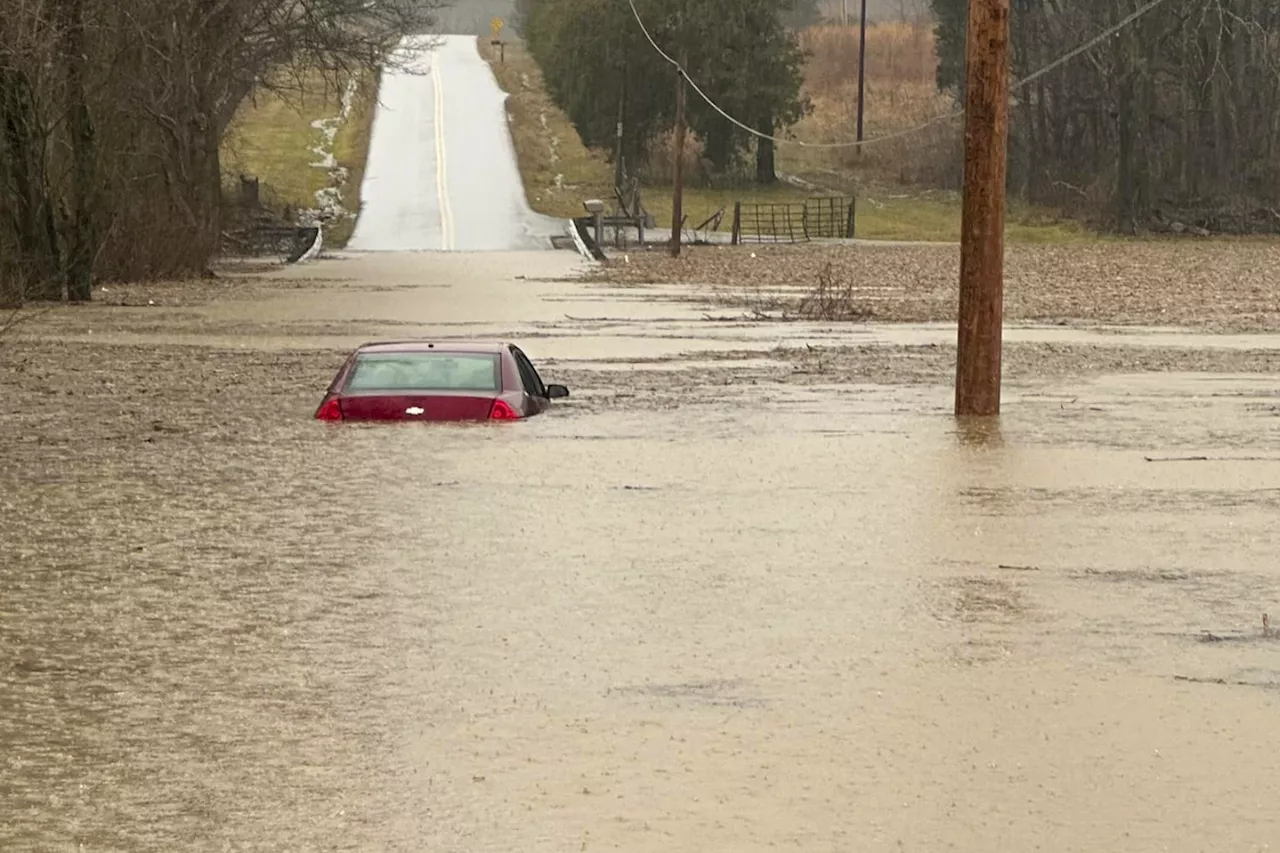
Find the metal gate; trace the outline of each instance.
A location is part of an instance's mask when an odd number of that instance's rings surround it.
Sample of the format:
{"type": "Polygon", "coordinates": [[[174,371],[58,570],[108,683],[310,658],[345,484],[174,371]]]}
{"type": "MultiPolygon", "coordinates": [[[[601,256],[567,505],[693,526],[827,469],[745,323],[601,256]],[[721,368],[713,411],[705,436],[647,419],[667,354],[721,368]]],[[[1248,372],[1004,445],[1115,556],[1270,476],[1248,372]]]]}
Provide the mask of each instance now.
{"type": "Polygon", "coordinates": [[[853,238],[855,221],[855,203],[852,197],[831,196],[809,198],[802,202],[778,203],[735,202],[732,232],[732,243],[796,243],[819,239],[853,238]]]}

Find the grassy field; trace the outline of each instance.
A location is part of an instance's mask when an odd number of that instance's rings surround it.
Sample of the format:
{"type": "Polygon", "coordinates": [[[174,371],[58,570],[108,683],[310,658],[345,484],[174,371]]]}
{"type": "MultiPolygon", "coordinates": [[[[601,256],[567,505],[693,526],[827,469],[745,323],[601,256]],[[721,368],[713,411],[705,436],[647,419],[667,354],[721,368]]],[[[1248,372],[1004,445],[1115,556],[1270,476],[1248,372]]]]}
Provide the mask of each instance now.
{"type": "MultiPolygon", "coordinates": [[[[924,18],[911,21],[889,21],[869,26],[867,33],[864,139],[872,141],[862,147],[819,148],[780,143],[775,160],[780,171],[843,194],[854,193],[858,199],[858,230],[861,237],[898,240],[959,240],[961,201],[959,191],[921,189],[960,185],[962,126],[954,97],[936,90],[937,63],[932,25],[924,18]]],[[[803,84],[814,110],[789,131],[795,138],[813,143],[842,145],[857,138],[858,27],[825,24],[801,32],[801,44],[811,54],[803,84]]],[[[1011,200],[1007,212],[1006,239],[1015,243],[1048,243],[1086,241],[1099,238],[1077,222],[1011,200]]]]}
{"type": "MultiPolygon", "coordinates": [[[[892,188],[865,188],[856,192],[856,236],[865,239],[911,241],[956,242],[960,238],[961,201],[958,193],[935,193],[923,196],[892,188]]],[[[734,202],[753,203],[797,203],[820,193],[784,183],[772,188],[748,187],[738,190],[687,189],[684,198],[686,228],[694,228],[723,208],[724,214],[719,230],[730,231],[734,202]]],[[[1044,212],[1012,204],[1006,216],[1006,240],[1016,243],[1056,243],[1102,239],[1073,221],[1053,219],[1044,212]]],[[[647,188],[642,201],[660,227],[671,227],[671,189],[665,188],[647,188]]]]}
{"type": "Polygon", "coordinates": [[[507,109],[511,117],[509,125],[528,201],[536,211],[553,216],[568,217],[584,215],[582,202],[590,198],[613,199],[613,170],[604,157],[585,148],[576,130],[565,114],[554,104],[545,89],[539,68],[520,41],[513,39],[505,44],[505,61],[501,61],[499,51],[482,37],[478,42],[481,54],[489,63],[501,88],[508,93],[507,109]]]}
{"type": "MultiPolygon", "coordinates": [[[[928,170],[946,168],[947,147],[955,145],[957,126],[942,122],[920,138],[868,147],[861,157],[849,149],[814,149],[782,144],[777,151],[778,170],[820,187],[814,191],[784,181],[771,188],[747,183],[731,189],[686,188],[684,202],[688,228],[701,223],[723,207],[722,231],[731,229],[733,203],[795,203],[816,194],[855,194],[857,198],[857,236],[869,239],[952,242],[960,238],[960,195],[909,188],[915,180],[930,177],[928,170]]],[[[529,202],[538,212],[563,217],[583,215],[582,202],[590,197],[613,201],[613,169],[601,153],[586,150],[571,122],[546,93],[537,64],[518,41],[507,43],[504,62],[486,39],[479,39],[481,54],[488,60],[501,87],[509,93],[510,127],[529,202]]],[[[954,108],[949,99],[934,90],[931,34],[905,23],[872,26],[868,41],[868,68],[881,68],[879,79],[869,83],[867,136],[890,133],[954,108]]],[[[814,51],[807,84],[817,109],[794,130],[797,138],[824,142],[852,137],[846,45],[852,28],[824,27],[809,31],[805,45],[814,51]]],[[[1096,239],[1076,223],[1057,220],[1045,212],[1011,206],[1006,231],[1009,242],[1052,243],[1096,239]]],[[[642,187],[642,202],[660,227],[671,227],[671,186],[642,187]]]]}
{"type": "Polygon", "coordinates": [[[326,229],[326,244],[339,247],[345,244],[352,231],[360,203],[360,188],[366,161],[377,94],[377,80],[372,74],[358,77],[348,116],[338,127],[330,150],[338,166],[348,170],[344,181],[331,177],[314,148],[327,146],[324,133],[311,125],[314,121],[335,118],[341,115],[343,91],[316,79],[308,81],[302,92],[287,98],[267,93],[244,105],[237,114],[223,150],[224,170],[233,177],[238,174],[256,175],[261,181],[263,202],[273,207],[278,214],[285,205],[300,210],[317,208],[317,192],[332,187],[341,193],[344,208],[352,215],[331,223],[326,229]]]}

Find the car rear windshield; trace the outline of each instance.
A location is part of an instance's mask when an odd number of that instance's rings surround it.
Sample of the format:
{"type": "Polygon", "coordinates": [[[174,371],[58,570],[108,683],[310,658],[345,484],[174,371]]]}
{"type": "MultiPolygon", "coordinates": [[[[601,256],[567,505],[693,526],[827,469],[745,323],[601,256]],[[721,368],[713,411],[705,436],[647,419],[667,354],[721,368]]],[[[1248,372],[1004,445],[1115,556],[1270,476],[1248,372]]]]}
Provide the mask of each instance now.
{"type": "Polygon", "coordinates": [[[346,391],[479,391],[497,393],[501,388],[498,355],[481,353],[421,352],[386,352],[358,354],[346,391]]]}

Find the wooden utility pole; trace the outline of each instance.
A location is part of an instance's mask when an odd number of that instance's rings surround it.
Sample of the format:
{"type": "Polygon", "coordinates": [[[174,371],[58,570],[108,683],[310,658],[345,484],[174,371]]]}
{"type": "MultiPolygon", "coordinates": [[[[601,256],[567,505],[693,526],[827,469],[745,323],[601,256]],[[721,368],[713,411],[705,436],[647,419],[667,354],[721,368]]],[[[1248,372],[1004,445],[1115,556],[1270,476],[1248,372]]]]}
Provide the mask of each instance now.
{"type": "MultiPolygon", "coordinates": [[[[857,116],[856,138],[859,143],[863,141],[865,86],[865,65],[867,17],[867,0],[861,0],[859,43],[859,66],[857,116]]],[[[862,155],[862,146],[857,146],[856,151],[858,157],[862,155]]]]}
{"type": "Polygon", "coordinates": [[[686,88],[684,69],[687,62],[687,51],[682,49],[680,53],[676,98],[674,170],[674,183],[672,209],[672,233],[670,247],[671,257],[676,258],[680,256],[683,218],[683,159],[686,130],[685,123],[685,110],[686,88]]]}
{"type": "Polygon", "coordinates": [[[627,83],[628,63],[624,60],[616,129],[615,166],[615,189],[621,191],[623,187],[625,174],[624,159],[624,133],[626,117],[627,83]]]}
{"type": "Polygon", "coordinates": [[[956,416],[1000,414],[1003,307],[1003,269],[1005,201],[1007,158],[1009,0],[969,0],[966,57],[965,113],[965,154],[955,406],[956,416]]]}

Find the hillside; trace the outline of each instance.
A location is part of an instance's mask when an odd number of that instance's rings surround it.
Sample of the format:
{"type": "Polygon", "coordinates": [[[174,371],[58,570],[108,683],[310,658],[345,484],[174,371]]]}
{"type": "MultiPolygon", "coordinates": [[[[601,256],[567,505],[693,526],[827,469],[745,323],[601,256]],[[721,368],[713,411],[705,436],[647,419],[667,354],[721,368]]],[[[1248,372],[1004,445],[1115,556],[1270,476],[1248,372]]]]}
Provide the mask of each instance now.
{"type": "MultiPolygon", "coordinates": [[[[451,34],[488,34],[492,18],[497,17],[512,23],[515,15],[515,0],[459,0],[455,4],[438,12],[439,32],[451,34]]],[[[914,19],[928,13],[928,0],[868,0],[868,20],[876,22],[914,19]]],[[[837,21],[842,17],[842,0],[821,0],[818,4],[820,13],[830,20],[837,21]]],[[[850,18],[856,18],[860,0],[845,0],[850,18]]]]}
{"type": "MultiPolygon", "coordinates": [[[[959,123],[942,121],[926,132],[867,147],[861,157],[854,148],[818,149],[781,144],[776,160],[780,175],[800,180],[766,187],[729,175],[709,187],[690,158],[684,207],[690,225],[698,225],[723,210],[720,228],[729,230],[734,202],[784,202],[800,200],[814,194],[854,194],[858,199],[857,234],[870,239],[952,241],[959,238],[960,202],[958,192],[928,186],[958,187],[957,152],[959,123]]],[[[584,198],[612,199],[612,170],[602,153],[585,150],[575,128],[546,92],[540,71],[518,40],[509,40],[504,64],[483,37],[479,44],[509,98],[510,125],[529,201],[538,212],[559,216],[581,216],[584,198]]],[[[955,108],[949,98],[936,92],[932,27],[926,23],[889,22],[872,26],[868,31],[866,133],[868,138],[908,129],[955,108]]],[[[856,137],[857,28],[828,25],[805,29],[801,39],[813,55],[806,70],[805,90],[814,102],[815,111],[793,129],[795,138],[822,143],[851,140],[856,137]]],[[[1011,202],[1007,232],[1010,242],[1060,242],[1085,236],[1078,224],[1011,202]]],[[[661,147],[643,182],[643,203],[660,226],[670,227],[670,159],[661,147]]]]}

